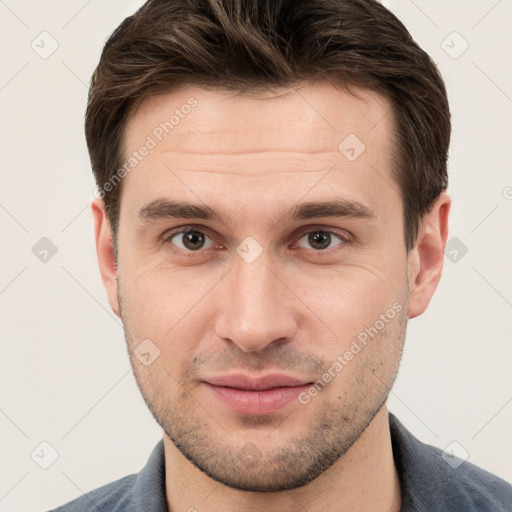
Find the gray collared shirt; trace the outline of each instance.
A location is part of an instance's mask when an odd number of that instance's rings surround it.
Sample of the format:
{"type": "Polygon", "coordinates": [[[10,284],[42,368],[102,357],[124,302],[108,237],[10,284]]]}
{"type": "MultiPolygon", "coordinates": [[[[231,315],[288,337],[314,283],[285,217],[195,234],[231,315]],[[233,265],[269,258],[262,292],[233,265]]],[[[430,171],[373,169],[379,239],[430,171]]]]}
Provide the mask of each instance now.
{"type": "MultiPolygon", "coordinates": [[[[409,433],[393,414],[389,414],[389,419],[394,459],[400,479],[402,496],[402,512],[480,512],[484,511],[501,512],[512,512],[512,486],[505,481],[468,462],[454,463],[439,449],[422,443],[409,433]]],[[[162,439],[154,448],[145,466],[138,474],[130,475],[92,491],[51,512],[168,512],[166,498],[164,445],[162,439]]]]}

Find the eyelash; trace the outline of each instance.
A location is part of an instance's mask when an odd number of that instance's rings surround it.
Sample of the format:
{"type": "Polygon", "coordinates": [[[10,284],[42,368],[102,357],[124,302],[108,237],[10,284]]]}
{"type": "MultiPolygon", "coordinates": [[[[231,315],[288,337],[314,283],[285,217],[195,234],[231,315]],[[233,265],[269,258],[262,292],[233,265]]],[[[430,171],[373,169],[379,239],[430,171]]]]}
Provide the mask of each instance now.
{"type": "MultiPolygon", "coordinates": [[[[193,257],[198,254],[207,252],[212,249],[204,250],[186,251],[174,245],[171,241],[176,235],[182,234],[191,231],[196,231],[207,236],[214,241],[214,237],[210,236],[203,226],[198,226],[190,225],[166,232],[162,235],[161,240],[162,244],[169,246],[173,252],[184,255],[188,257],[193,257]]],[[[328,229],[322,226],[308,226],[306,231],[301,231],[297,239],[298,241],[305,235],[317,232],[326,233],[330,234],[339,239],[341,243],[339,245],[329,249],[319,250],[311,249],[310,251],[316,255],[329,254],[338,247],[341,247],[351,242],[352,238],[350,234],[343,230],[334,230],[331,228],[328,229]]]]}

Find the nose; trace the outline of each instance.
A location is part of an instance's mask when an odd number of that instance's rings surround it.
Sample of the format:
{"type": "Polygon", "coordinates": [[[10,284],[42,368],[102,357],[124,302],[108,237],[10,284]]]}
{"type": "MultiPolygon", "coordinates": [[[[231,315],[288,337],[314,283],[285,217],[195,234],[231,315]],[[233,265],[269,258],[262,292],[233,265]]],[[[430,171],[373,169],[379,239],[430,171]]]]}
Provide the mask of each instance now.
{"type": "Polygon", "coordinates": [[[218,312],[216,320],[216,335],[222,340],[234,343],[244,352],[261,351],[271,344],[285,343],[293,339],[297,330],[297,321],[294,313],[293,302],[293,293],[287,288],[286,281],[280,273],[269,266],[269,259],[264,251],[255,261],[250,263],[235,255],[233,268],[222,282],[222,286],[218,291],[218,312]]]}

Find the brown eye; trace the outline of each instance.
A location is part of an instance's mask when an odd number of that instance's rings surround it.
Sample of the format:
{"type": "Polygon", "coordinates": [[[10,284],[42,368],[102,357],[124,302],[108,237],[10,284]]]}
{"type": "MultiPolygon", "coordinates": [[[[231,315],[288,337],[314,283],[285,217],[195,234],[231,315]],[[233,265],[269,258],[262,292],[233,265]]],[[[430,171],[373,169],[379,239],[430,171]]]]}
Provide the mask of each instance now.
{"type": "Polygon", "coordinates": [[[213,247],[213,241],[206,235],[202,232],[197,230],[189,229],[188,230],[184,230],[177,233],[174,233],[167,237],[166,242],[175,245],[180,249],[186,251],[198,251],[202,249],[207,249],[213,247]],[[207,239],[211,242],[210,246],[206,245],[207,239]]]}
{"type": "Polygon", "coordinates": [[[338,234],[331,231],[318,230],[312,231],[305,234],[300,238],[298,243],[299,247],[306,248],[311,248],[318,251],[322,251],[328,249],[330,249],[336,246],[342,245],[345,241],[342,236],[338,234]],[[300,241],[305,239],[309,247],[301,245],[300,241]]]}

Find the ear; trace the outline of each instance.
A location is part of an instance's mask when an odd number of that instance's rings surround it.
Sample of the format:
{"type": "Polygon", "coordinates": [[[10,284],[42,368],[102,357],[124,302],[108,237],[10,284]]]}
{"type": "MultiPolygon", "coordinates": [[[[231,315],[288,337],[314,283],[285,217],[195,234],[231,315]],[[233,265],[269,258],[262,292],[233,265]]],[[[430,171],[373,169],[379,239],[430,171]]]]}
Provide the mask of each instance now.
{"type": "Polygon", "coordinates": [[[119,311],[119,307],[117,285],[117,268],[114,253],[113,241],[111,227],[105,208],[103,200],[98,198],[94,198],[91,203],[91,207],[94,223],[94,230],[97,255],[101,277],[106,290],[110,306],[116,315],[120,316],[119,311]]]}
{"type": "Polygon", "coordinates": [[[420,223],[416,245],[410,252],[408,259],[409,285],[410,289],[408,316],[411,319],[422,314],[427,308],[441,278],[444,259],[444,252],[448,235],[448,222],[451,200],[447,193],[443,192],[438,198],[429,212],[425,215],[420,223]]]}

